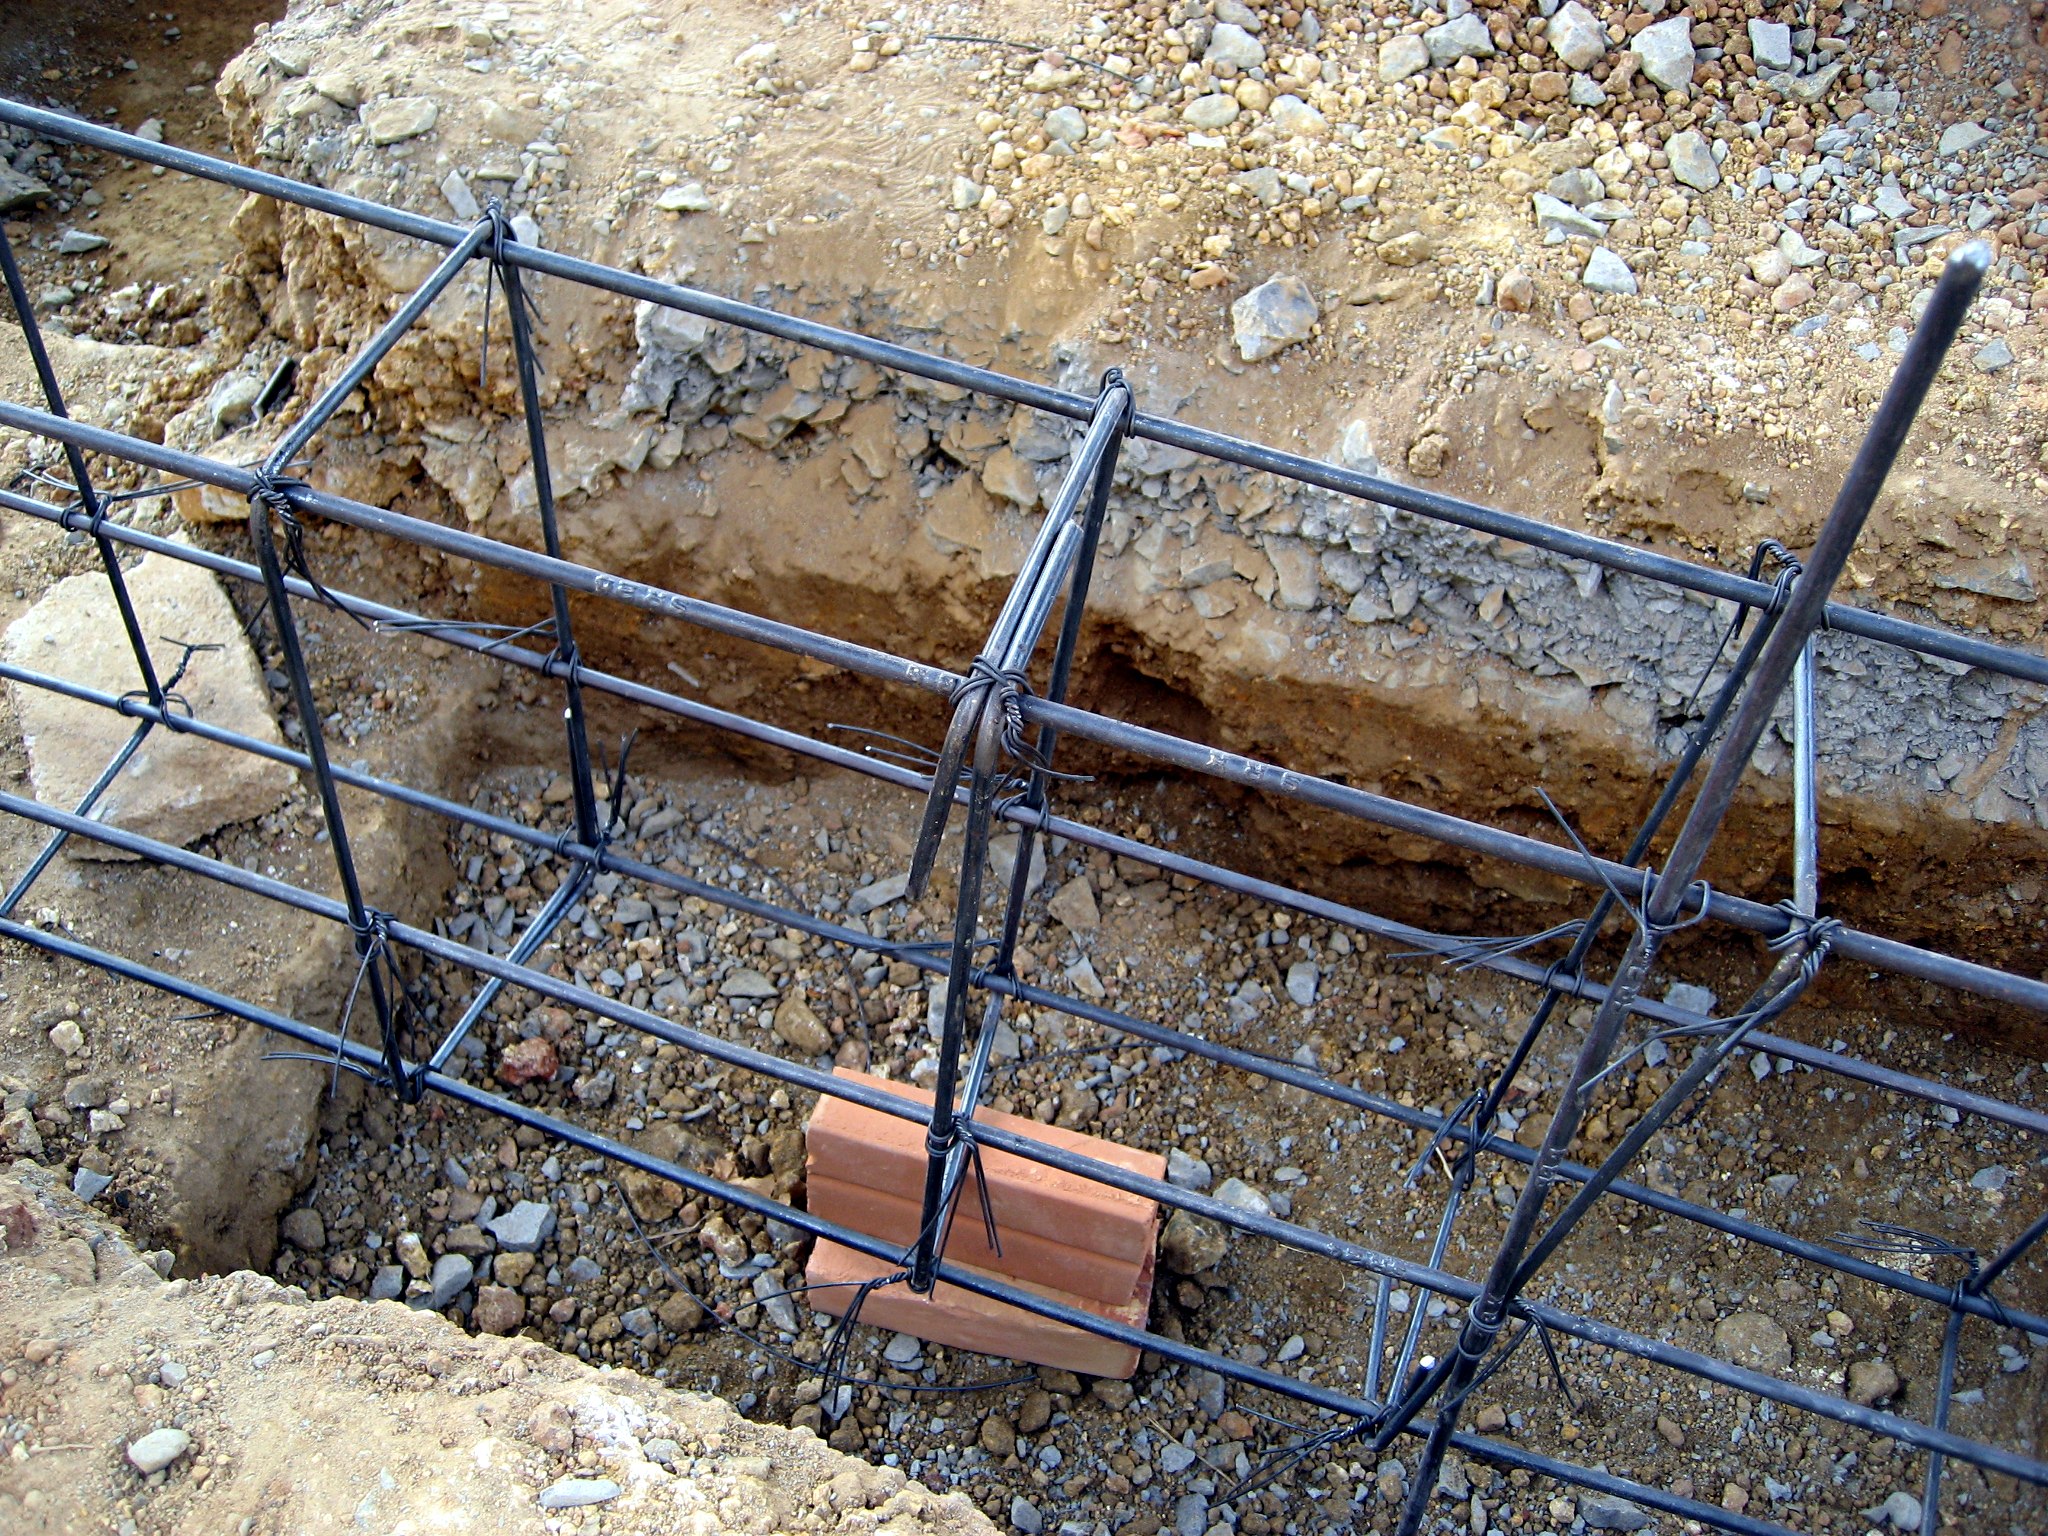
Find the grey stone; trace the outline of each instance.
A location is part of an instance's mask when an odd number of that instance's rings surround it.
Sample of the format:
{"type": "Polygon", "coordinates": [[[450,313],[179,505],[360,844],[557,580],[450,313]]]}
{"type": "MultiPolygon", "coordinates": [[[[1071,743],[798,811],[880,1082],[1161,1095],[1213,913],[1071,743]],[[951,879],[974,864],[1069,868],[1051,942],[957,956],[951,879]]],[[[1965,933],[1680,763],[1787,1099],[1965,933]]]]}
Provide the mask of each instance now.
{"type": "Polygon", "coordinates": [[[1463,57],[1492,57],[1496,51],[1490,33],[1483,20],[1475,14],[1469,13],[1427,30],[1422,36],[1431,60],[1438,64],[1450,64],[1463,57]]]}
{"type": "Polygon", "coordinates": [[[679,213],[707,211],[714,205],[702,183],[694,180],[685,180],[665,189],[656,197],[655,206],[660,211],[679,213]]]}
{"type": "Polygon", "coordinates": [[[1087,132],[1085,118],[1080,110],[1072,106],[1062,106],[1047,113],[1043,121],[1047,137],[1058,142],[1075,143],[1085,138],[1087,132]]]}
{"type": "Polygon", "coordinates": [[[1204,1160],[1177,1148],[1171,1148],[1167,1157],[1167,1181],[1177,1187],[1197,1191],[1207,1190],[1211,1186],[1213,1174],[1209,1164],[1204,1160]]]}
{"type": "Polygon", "coordinates": [[[586,1255],[581,1255],[571,1261],[566,1270],[567,1281],[572,1285],[589,1285],[601,1279],[603,1274],[602,1268],[597,1262],[586,1255]]]}
{"type": "Polygon", "coordinates": [[[1209,65],[1228,64],[1240,70],[1249,70],[1263,64],[1266,58],[1266,51],[1263,45],[1242,27],[1234,23],[1224,22],[1215,27],[1202,58],[1209,65]]]}
{"type": "Polygon", "coordinates": [[[431,1310],[440,1311],[451,1305],[471,1283],[474,1277],[474,1267],[470,1259],[461,1254],[447,1253],[436,1259],[431,1275],[428,1305],[431,1310]]]}
{"type": "Polygon", "coordinates": [[[1040,1536],[1044,1529],[1044,1517],[1033,1503],[1020,1494],[1012,1497],[1009,1510],[1010,1525],[1027,1536],[1040,1536]]]}
{"type": "Polygon", "coordinates": [[[96,1199],[110,1186],[112,1179],[110,1175],[101,1173],[84,1166],[75,1169],[72,1181],[72,1192],[82,1200],[89,1202],[96,1199]]]}
{"type": "Polygon", "coordinates": [[[1739,1311],[1721,1319],[1714,1329],[1713,1344],[1716,1353],[1735,1364],[1765,1372],[1777,1372],[1788,1368],[1792,1359],[1790,1343],[1785,1331],[1774,1319],[1759,1313],[1739,1311]]]}
{"type": "Polygon", "coordinates": [[[602,1504],[618,1497],[624,1491],[618,1482],[602,1478],[568,1477],[559,1480],[541,1491],[538,1502],[541,1510],[558,1511],[602,1504]]]}
{"type": "Polygon", "coordinates": [[[237,373],[224,377],[208,395],[207,409],[217,437],[254,419],[256,403],[263,389],[263,381],[253,375],[237,373]]]}
{"type": "Polygon", "coordinates": [[[33,177],[17,171],[4,160],[0,160],[0,214],[10,213],[16,210],[34,205],[50,196],[50,190],[45,184],[33,177]]]}
{"type": "Polygon", "coordinates": [[[519,1201],[509,1210],[489,1221],[485,1227],[503,1251],[527,1253],[536,1252],[556,1228],[556,1217],[552,1207],[540,1201],[519,1201]]]}
{"type": "Polygon", "coordinates": [[[1532,209],[1538,229],[1546,233],[1555,230],[1567,235],[1597,240],[1604,237],[1605,225],[1568,203],[1546,193],[1533,193],[1532,209]]]}
{"type": "Polygon", "coordinates": [[[388,145],[417,137],[432,129],[438,117],[438,103],[430,97],[411,96],[390,98],[360,107],[360,120],[372,143],[378,145],[388,145]]]}
{"type": "Polygon", "coordinates": [[[1198,1492],[1190,1492],[1179,1497],[1174,1506],[1174,1526],[1175,1536],[1204,1536],[1209,1524],[1209,1507],[1206,1497],[1198,1492]]]}
{"type": "Polygon", "coordinates": [[[1794,63],[1790,24],[1759,19],[1750,19],[1747,24],[1752,55],[1760,68],[1789,71],[1794,63]]]}
{"type": "Polygon", "coordinates": [[[1430,59],[1429,49],[1420,36],[1403,34],[1394,38],[1380,49],[1378,64],[1378,74],[1381,82],[1391,84],[1410,77],[1429,67],[1430,59]]]}
{"type": "Polygon", "coordinates": [[[1196,1461],[1196,1452],[1178,1442],[1167,1442],[1160,1450],[1155,1459],[1160,1470],[1170,1475],[1184,1471],[1196,1461]]]}
{"type": "Polygon", "coordinates": [[[1568,100],[1571,105],[1586,108],[1602,106],[1608,99],[1606,91],[1600,82],[1588,74],[1580,73],[1571,76],[1568,89],[1568,100]]]}
{"type": "Polygon", "coordinates": [[[1867,1519],[1889,1523],[1895,1529],[1902,1532],[1919,1530],[1922,1523],[1922,1505],[1920,1500],[1908,1491],[1900,1490],[1894,1492],[1880,1504],[1861,1511],[1867,1519]]]}
{"type": "Polygon", "coordinates": [[[313,78],[311,83],[315,91],[346,110],[353,111],[359,107],[361,100],[360,88],[354,78],[343,72],[332,71],[313,78]]]}
{"type": "Polygon", "coordinates": [[[1992,132],[1972,120],[1952,125],[1943,131],[1937,143],[1937,153],[1944,157],[1968,153],[1980,147],[1993,137],[1992,132]]]}
{"type": "Polygon", "coordinates": [[[1605,30],[1594,16],[1576,0],[1568,0],[1549,21],[1545,35],[1554,54],[1573,72],[1587,71],[1607,54],[1609,45],[1605,30]]]}
{"type": "Polygon", "coordinates": [[[1896,184],[1887,184],[1879,189],[1872,199],[1872,204],[1882,216],[1895,221],[1909,217],[1914,210],[1914,205],[1896,184]]]}
{"type": "Polygon", "coordinates": [[[1316,998],[1319,978],[1318,969],[1312,961],[1304,960],[1293,963],[1286,972],[1285,985],[1289,996],[1298,1006],[1306,1008],[1313,1004],[1316,998]]]}
{"type": "Polygon", "coordinates": [[[1305,1353],[1306,1345],[1304,1338],[1298,1334],[1290,1336],[1281,1346],[1274,1356],[1275,1363],[1285,1364],[1299,1358],[1305,1353]]]}
{"type": "MultiPolygon", "coordinates": [[[[1014,877],[1020,838],[1018,834],[1009,834],[990,840],[989,863],[1000,887],[1007,891],[1014,877]]],[[[1034,836],[1029,870],[1026,885],[1027,892],[1035,891],[1044,884],[1047,873],[1044,837],[1034,836]]]]}
{"type": "Polygon", "coordinates": [[[1823,264],[1826,260],[1826,254],[1812,247],[1798,231],[1787,229],[1780,236],[1776,247],[1795,268],[1805,269],[1823,264]]]}
{"type": "Polygon", "coordinates": [[[1897,89],[1883,88],[1865,92],[1865,103],[1868,109],[1879,116],[1889,118],[1897,115],[1902,105],[1902,95],[1897,89]]]}
{"type": "Polygon", "coordinates": [[[1689,90],[1697,60],[1690,37],[1691,18],[1682,14],[1645,28],[1630,42],[1630,49],[1638,56],[1643,74],[1664,90],[1689,90]]]}
{"type": "Polygon", "coordinates": [[[1581,285],[1596,292],[1634,296],[1639,290],[1635,275],[1622,258],[1603,245],[1593,249],[1581,278],[1581,285]]]}
{"type": "Polygon", "coordinates": [[[1552,177],[1546,188],[1550,196],[1565,201],[1577,209],[1606,198],[1607,189],[1600,175],[1589,167],[1565,169],[1552,177]]]}
{"type": "Polygon", "coordinates": [[[1663,1000],[1674,1007],[1688,1010],[1712,1017],[1717,1006],[1717,995],[1708,988],[1691,983],[1675,982],[1667,986],[1663,1000]]]}
{"type": "Polygon", "coordinates": [[[1302,279],[1292,276],[1270,278],[1238,299],[1231,308],[1234,339],[1243,361],[1258,362],[1310,337],[1321,315],[1313,293],[1302,279]]]}
{"type": "Polygon", "coordinates": [[[460,171],[452,170],[441,180],[440,189],[444,199],[459,219],[473,222],[481,216],[482,207],[460,171]]]}
{"type": "MultiPolygon", "coordinates": [[[[178,688],[197,719],[283,747],[257,663],[236,615],[211,573],[183,561],[150,554],[127,574],[129,590],[159,676],[169,676],[181,653],[161,636],[224,647],[195,654],[178,688]]],[[[103,795],[94,815],[100,821],[183,847],[232,823],[265,815],[284,800],[297,782],[290,768],[241,752],[226,752],[193,736],[155,731],[103,795]]],[[[6,630],[0,648],[9,662],[120,696],[139,685],[138,673],[104,575],[94,572],[66,579],[6,630]]],[[[33,687],[12,687],[37,800],[69,810],[76,806],[129,736],[132,723],[111,711],[33,687]]],[[[66,844],[69,857],[100,859],[127,857],[82,836],[66,844]]]]}
{"type": "Polygon", "coordinates": [[[656,1325],[654,1314],[651,1309],[643,1306],[631,1309],[620,1315],[620,1323],[623,1330],[630,1335],[637,1338],[644,1338],[653,1333],[656,1325]]]}
{"type": "Polygon", "coordinates": [[[899,1332],[894,1334],[884,1349],[884,1358],[888,1363],[901,1367],[910,1365],[918,1359],[922,1351],[922,1342],[915,1335],[899,1332]]]}
{"type": "Polygon", "coordinates": [[[1290,137],[1317,139],[1328,133],[1328,121],[1321,112],[1293,94],[1283,94],[1274,100],[1268,110],[1268,119],[1275,130],[1290,137]]]}
{"type": "Polygon", "coordinates": [[[85,254],[106,247],[110,242],[107,237],[75,229],[67,229],[60,235],[56,250],[61,255],[76,255],[85,254]]]}
{"type": "Polygon", "coordinates": [[[1973,365],[1979,370],[1987,373],[1997,371],[2011,364],[2015,358],[2010,345],[2002,338],[1996,338],[1975,353],[1972,358],[1973,365]]]}
{"type": "Polygon", "coordinates": [[[1577,1511],[1591,1529],[1631,1532],[1647,1528],[1654,1523],[1654,1517],[1637,1505],[1619,1496],[1596,1493],[1580,1495],[1577,1511]]]}
{"type": "Polygon", "coordinates": [[[907,891],[909,873],[905,872],[880,879],[856,891],[847,903],[848,915],[860,917],[901,899],[907,891]]]}
{"type": "Polygon", "coordinates": [[[615,1075],[608,1069],[578,1077],[572,1090],[579,1103],[591,1108],[601,1108],[610,1103],[614,1096],[616,1085],[615,1075]]]}
{"type": "Polygon", "coordinates": [[[1076,876],[1060,888],[1046,905],[1049,913],[1074,933],[1087,932],[1099,926],[1100,912],[1086,874],[1076,876]]]}
{"type": "Polygon", "coordinates": [[[127,1461],[146,1476],[164,1470],[185,1454],[191,1446],[192,1437],[186,1430],[174,1427],[161,1427],[145,1434],[129,1444],[126,1451],[127,1461]]]}
{"type": "Polygon", "coordinates": [[[1214,93],[1197,98],[1182,109],[1182,118],[1191,127],[1201,131],[1213,132],[1233,124],[1241,113],[1241,107],[1233,95],[1214,93]]]}
{"type": "Polygon", "coordinates": [[[752,1283],[754,1294],[763,1312],[775,1328],[784,1333],[793,1334],[799,1330],[799,1321],[793,1299],[787,1292],[787,1284],[772,1270],[766,1270],[754,1276],[752,1283]]]}
{"type": "Polygon", "coordinates": [[[1255,1216],[1265,1217],[1273,1215],[1273,1207],[1267,1196],[1255,1187],[1237,1177],[1230,1177],[1218,1186],[1215,1192],[1216,1200],[1255,1216]]]}
{"type": "Polygon", "coordinates": [[[1666,149],[1673,175],[1680,182],[1703,192],[1710,191],[1718,187],[1722,179],[1720,168],[1713,156],[1707,140],[1698,131],[1689,129],[1674,135],[1667,143],[1666,149]]]}
{"type": "Polygon", "coordinates": [[[773,982],[758,970],[742,967],[734,970],[720,985],[719,995],[728,998],[763,1000],[777,997],[778,990],[773,982]]]}
{"type": "Polygon", "coordinates": [[[1970,1188],[1986,1192],[1998,1192],[2004,1189],[2010,1178],[2010,1171],[2003,1166],[1994,1164],[1976,1171],[1969,1180],[1970,1188]]]}
{"type": "Polygon", "coordinates": [[[389,1264],[378,1267],[368,1291],[368,1298],[372,1301],[389,1301],[399,1299],[403,1294],[406,1281],[405,1271],[401,1265],[389,1264]]]}

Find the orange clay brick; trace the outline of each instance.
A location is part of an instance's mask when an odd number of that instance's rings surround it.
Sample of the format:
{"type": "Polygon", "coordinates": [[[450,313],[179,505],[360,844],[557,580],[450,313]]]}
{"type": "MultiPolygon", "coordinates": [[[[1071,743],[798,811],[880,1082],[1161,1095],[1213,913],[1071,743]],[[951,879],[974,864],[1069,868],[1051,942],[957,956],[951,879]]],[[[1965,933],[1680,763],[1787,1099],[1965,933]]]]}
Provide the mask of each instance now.
{"type": "MultiPolygon", "coordinates": [[[[929,1297],[919,1297],[901,1282],[872,1291],[862,1306],[859,1321],[951,1347],[1099,1377],[1129,1379],[1137,1369],[1141,1352],[1136,1348],[942,1282],[929,1297]]],[[[806,1270],[808,1304],[834,1315],[841,1315],[856,1293],[853,1284],[893,1272],[896,1266],[822,1239],[817,1242],[806,1270]]],[[[1143,1327],[1148,1313],[1153,1272],[1149,1262],[1141,1269],[1138,1290],[1122,1306],[1095,1302],[1045,1286],[1009,1281],[1040,1296],[1134,1327],[1143,1327]]]]}
{"type": "MultiPolygon", "coordinates": [[[[1159,1209],[1154,1201],[1003,1152],[983,1148],[982,1163],[999,1234],[1022,1233],[1133,1265],[1148,1264],[1154,1251],[1159,1209]]],[[[921,1203],[926,1163],[924,1125],[822,1095],[806,1131],[809,1175],[860,1186],[921,1203]]],[[[1165,1157],[1017,1116],[984,1110],[977,1120],[1156,1179],[1164,1179],[1165,1157]]],[[[929,1091],[841,1068],[834,1075],[930,1106],[929,1091]]],[[[955,1242],[964,1227],[980,1224],[980,1196],[971,1170],[963,1182],[955,1225],[955,1242]]]]}
{"type": "MultiPolygon", "coordinates": [[[[949,1260],[1027,1282],[1052,1286],[1094,1301],[1114,1304],[1129,1300],[1143,1262],[1110,1257],[999,1224],[1000,1254],[989,1250],[979,1202],[970,1183],[956,1205],[944,1253],[949,1260]]],[[[915,1240],[920,1224],[921,1202],[834,1178],[814,1170],[808,1177],[807,1208],[811,1213],[844,1227],[908,1247],[915,1240]]]]}

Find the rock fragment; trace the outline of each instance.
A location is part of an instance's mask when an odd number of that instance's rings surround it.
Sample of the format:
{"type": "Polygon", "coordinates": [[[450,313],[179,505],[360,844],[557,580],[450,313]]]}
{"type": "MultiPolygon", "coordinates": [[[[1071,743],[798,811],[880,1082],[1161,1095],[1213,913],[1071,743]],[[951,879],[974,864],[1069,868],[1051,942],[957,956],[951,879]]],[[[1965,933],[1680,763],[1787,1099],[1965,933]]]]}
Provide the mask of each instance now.
{"type": "Polygon", "coordinates": [[[1491,58],[1496,51],[1489,31],[1484,21],[1474,12],[1468,11],[1464,15],[1427,30],[1422,36],[1430,57],[1435,64],[1451,64],[1464,57],[1491,58]]]}
{"type": "Polygon", "coordinates": [[[548,1511],[559,1511],[602,1504],[618,1497],[624,1491],[619,1483],[603,1478],[568,1477],[559,1480],[541,1491],[538,1501],[541,1509],[548,1511]]]}
{"type": "Polygon", "coordinates": [[[1778,1372],[1789,1368],[1792,1359],[1790,1343],[1785,1330],[1770,1317],[1754,1312],[1737,1312],[1721,1319],[1714,1328],[1713,1343],[1715,1352],[1733,1363],[1763,1372],[1778,1372]]]}
{"type": "Polygon", "coordinates": [[[439,103],[430,97],[410,96],[389,98],[360,107],[359,118],[372,144],[383,146],[405,141],[429,132],[438,120],[439,103]]]}
{"type": "Polygon", "coordinates": [[[1619,295],[1635,295],[1638,291],[1638,282],[1634,273],[1623,259],[1607,247],[1599,246],[1592,251],[1581,277],[1582,286],[1596,292],[1619,295]]]}
{"type": "Polygon", "coordinates": [[[179,1427],[161,1427],[143,1435],[129,1444],[126,1450],[126,1459],[140,1472],[147,1476],[162,1471],[186,1454],[192,1443],[192,1435],[179,1427]]]}
{"type": "Polygon", "coordinates": [[[1258,362],[1310,337],[1321,315],[1313,293],[1302,279],[1292,276],[1279,276],[1262,283],[1237,300],[1232,307],[1233,336],[1241,358],[1247,362],[1258,362]]]}
{"type": "Polygon", "coordinates": [[[1391,84],[1408,78],[1428,68],[1430,63],[1430,53],[1428,47],[1420,36],[1405,34],[1392,39],[1379,51],[1378,75],[1381,82],[1391,84]]]}
{"type": "Polygon", "coordinates": [[[1577,0],[1568,0],[1549,21],[1545,36],[1553,53],[1572,71],[1583,73],[1607,55],[1609,45],[1605,30],[1593,15],[1577,0]]]}
{"type": "Polygon", "coordinates": [[[1696,53],[1690,37],[1692,22],[1688,15],[1678,15],[1643,29],[1630,43],[1630,49],[1638,57],[1643,74],[1665,91],[1685,91],[1690,89],[1696,66],[1696,53]]]}
{"type": "Polygon", "coordinates": [[[1721,171],[1704,136],[1695,130],[1688,129],[1672,136],[1665,146],[1673,176],[1682,183],[1703,192],[1715,190],[1722,180],[1721,171]]]}

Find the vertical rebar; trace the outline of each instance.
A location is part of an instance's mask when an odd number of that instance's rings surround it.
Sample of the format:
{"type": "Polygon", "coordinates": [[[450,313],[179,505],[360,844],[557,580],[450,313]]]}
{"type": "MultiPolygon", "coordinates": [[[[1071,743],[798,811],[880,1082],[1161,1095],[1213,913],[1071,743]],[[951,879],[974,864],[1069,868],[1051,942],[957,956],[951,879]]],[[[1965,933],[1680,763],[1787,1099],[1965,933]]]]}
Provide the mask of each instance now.
{"type": "MultiPolygon", "coordinates": [[[[100,529],[106,511],[92,484],[82,450],[68,442],[63,447],[85,513],[149,702],[160,710],[164,705],[164,694],[141,628],[113,542],[100,529]]],[[[10,239],[0,230],[0,269],[41,389],[53,415],[69,417],[63,394],[30,302],[10,239]]]]}
{"type": "Polygon", "coordinates": [[[1401,1519],[1402,1536],[1419,1532],[1455,1424],[1459,1397],[1499,1335],[1521,1271],[1521,1264],[1565,1155],[1582,1122],[1592,1079],[1604,1069],[1622,1025],[1691,889],[1764,731],[1815,629],[1888,473],[1989,265],[1989,246],[1975,242],[1952,255],[1823,524],[1806,565],[1764,649],[1663,869],[1647,890],[1639,924],[1585,1039],[1487,1277],[1446,1366],[1409,1395],[1382,1431],[1404,1426],[1438,1390],[1446,1401],[1433,1424],[1401,1519]]]}

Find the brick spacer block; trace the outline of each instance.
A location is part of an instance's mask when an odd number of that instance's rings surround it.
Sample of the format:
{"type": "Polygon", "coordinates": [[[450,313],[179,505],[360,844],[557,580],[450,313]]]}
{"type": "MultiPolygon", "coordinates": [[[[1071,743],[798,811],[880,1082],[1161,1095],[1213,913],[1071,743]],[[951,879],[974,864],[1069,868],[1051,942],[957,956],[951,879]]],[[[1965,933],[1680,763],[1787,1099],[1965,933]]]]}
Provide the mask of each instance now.
{"type": "MultiPolygon", "coordinates": [[[[1003,1152],[983,1148],[982,1163],[999,1235],[1020,1233],[1137,1267],[1149,1264],[1157,1241],[1158,1207],[1151,1200],[1003,1152]]],[[[878,1191],[893,1198],[921,1202],[926,1162],[924,1125],[822,1095],[806,1130],[808,1175],[878,1191]]],[[[977,1116],[981,1122],[1156,1179],[1164,1179],[1165,1157],[1081,1133],[986,1109],[977,1116]]],[[[958,1244],[971,1226],[979,1242],[980,1195],[970,1168],[960,1195],[952,1238],[958,1244]]],[[[842,1068],[834,1075],[930,1106],[930,1091],[842,1068]]],[[[1000,1261],[991,1266],[1011,1273],[1000,1261]]]]}
{"type": "MultiPolygon", "coordinates": [[[[900,1283],[872,1291],[862,1307],[859,1320],[946,1346],[1099,1377],[1129,1379],[1141,1360],[1139,1349],[942,1282],[925,1298],[900,1283]]],[[[896,1266],[823,1239],[816,1243],[806,1270],[807,1304],[835,1316],[843,1314],[855,1295],[854,1284],[894,1272],[896,1266]]],[[[1135,1327],[1145,1326],[1154,1272],[1149,1261],[1141,1269],[1137,1291],[1123,1305],[1109,1305],[1044,1286],[1009,1279],[1009,1283],[1080,1310],[1135,1327]]]]}
{"type": "MultiPolygon", "coordinates": [[[[1056,1287],[1093,1301],[1116,1305],[1131,1298],[1142,1264],[1073,1247],[999,1222],[1000,1255],[988,1247],[979,1201],[971,1187],[957,1203],[944,1252],[950,1260],[1022,1281],[1056,1287]]],[[[920,1201],[850,1183],[813,1169],[808,1176],[807,1207],[811,1213],[844,1227],[908,1247],[917,1237],[921,1213],[920,1201]]]]}

